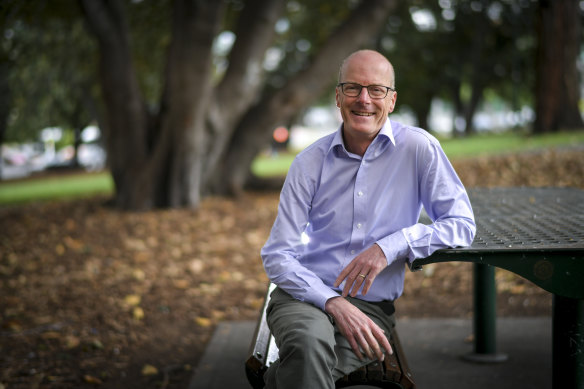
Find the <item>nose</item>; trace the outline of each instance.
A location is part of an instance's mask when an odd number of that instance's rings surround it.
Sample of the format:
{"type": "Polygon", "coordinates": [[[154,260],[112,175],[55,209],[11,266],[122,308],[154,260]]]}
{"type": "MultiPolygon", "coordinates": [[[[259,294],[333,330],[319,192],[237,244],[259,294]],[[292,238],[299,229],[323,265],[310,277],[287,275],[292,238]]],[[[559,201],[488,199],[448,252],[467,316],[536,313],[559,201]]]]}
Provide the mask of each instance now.
{"type": "Polygon", "coordinates": [[[369,91],[368,93],[367,87],[363,86],[362,86],[361,90],[358,96],[357,95],[357,100],[361,102],[369,102],[370,100],[369,91]]]}

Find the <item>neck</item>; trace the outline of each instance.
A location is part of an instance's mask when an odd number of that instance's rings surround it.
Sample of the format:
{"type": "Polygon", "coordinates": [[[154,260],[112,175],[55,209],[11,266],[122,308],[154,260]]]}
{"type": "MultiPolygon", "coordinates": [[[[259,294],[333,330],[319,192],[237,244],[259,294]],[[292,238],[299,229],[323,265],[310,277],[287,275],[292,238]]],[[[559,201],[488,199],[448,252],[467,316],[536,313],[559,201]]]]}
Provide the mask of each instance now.
{"type": "Polygon", "coordinates": [[[346,150],[350,152],[357,155],[363,157],[366,151],[369,146],[374,140],[377,133],[371,138],[367,137],[361,138],[352,138],[343,131],[343,138],[346,150]]]}

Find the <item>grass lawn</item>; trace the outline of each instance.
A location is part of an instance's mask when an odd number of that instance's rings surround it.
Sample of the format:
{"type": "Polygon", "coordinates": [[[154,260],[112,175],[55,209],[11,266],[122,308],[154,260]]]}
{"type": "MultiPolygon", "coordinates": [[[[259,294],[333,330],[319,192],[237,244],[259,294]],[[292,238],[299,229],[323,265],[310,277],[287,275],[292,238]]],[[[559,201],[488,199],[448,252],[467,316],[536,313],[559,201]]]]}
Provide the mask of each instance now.
{"type": "MultiPolygon", "coordinates": [[[[61,176],[41,177],[26,180],[8,181],[0,182],[0,205],[20,203],[40,200],[59,199],[65,199],[102,194],[111,194],[115,188],[109,172],[91,173],[69,174],[61,176]]],[[[459,158],[481,155],[489,155],[530,150],[541,148],[573,146],[584,146],[584,131],[576,132],[552,134],[539,136],[526,136],[521,134],[513,133],[478,135],[468,138],[444,139],[441,143],[448,157],[453,160],[459,158]]],[[[295,157],[294,151],[275,155],[262,154],[255,159],[252,165],[252,171],[257,175],[266,177],[284,175],[295,157]]]]}
{"type": "MultiPolygon", "coordinates": [[[[441,139],[441,144],[445,152],[451,160],[473,156],[498,154],[531,150],[542,148],[573,146],[579,145],[584,146],[584,131],[577,132],[566,132],[536,136],[528,136],[517,133],[485,134],[477,135],[467,138],[461,138],[441,139]]],[[[252,166],[252,171],[261,176],[272,176],[285,174],[295,156],[295,153],[280,154],[276,156],[265,154],[258,156],[252,166]]]]}
{"type": "Polygon", "coordinates": [[[42,200],[77,198],[87,196],[92,196],[98,194],[112,194],[114,187],[110,172],[102,172],[100,173],[85,173],[67,174],[62,176],[56,175],[48,177],[41,177],[23,180],[9,181],[0,182],[0,205],[20,203],[42,200]]]}
{"type": "Polygon", "coordinates": [[[553,134],[549,134],[534,136],[529,136],[516,133],[486,134],[476,135],[469,138],[456,138],[441,140],[442,147],[450,159],[481,155],[492,155],[497,154],[531,150],[542,148],[584,145],[584,131],[577,132],[564,132],[553,134]]]}

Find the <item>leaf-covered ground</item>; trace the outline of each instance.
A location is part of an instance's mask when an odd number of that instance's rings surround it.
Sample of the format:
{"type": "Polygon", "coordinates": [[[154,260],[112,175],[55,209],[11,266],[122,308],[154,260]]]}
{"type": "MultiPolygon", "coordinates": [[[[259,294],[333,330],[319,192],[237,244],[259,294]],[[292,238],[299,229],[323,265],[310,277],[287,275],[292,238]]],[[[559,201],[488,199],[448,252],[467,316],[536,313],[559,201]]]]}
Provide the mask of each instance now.
{"type": "MultiPolygon", "coordinates": [[[[33,388],[185,388],[216,324],[223,320],[256,320],[267,282],[258,253],[274,220],[278,197],[277,193],[248,193],[236,200],[209,198],[196,210],[166,210],[140,213],[118,212],[105,206],[102,198],[28,205],[0,208],[0,389],[33,388]]],[[[584,188],[584,154],[581,149],[565,149],[486,158],[477,158],[454,162],[455,166],[466,186],[572,186],[584,188]]],[[[407,273],[404,296],[397,303],[398,317],[471,317],[471,264],[445,263],[426,267],[422,272],[407,273]]],[[[499,316],[550,315],[551,296],[528,282],[505,271],[497,271],[499,316]]]]}

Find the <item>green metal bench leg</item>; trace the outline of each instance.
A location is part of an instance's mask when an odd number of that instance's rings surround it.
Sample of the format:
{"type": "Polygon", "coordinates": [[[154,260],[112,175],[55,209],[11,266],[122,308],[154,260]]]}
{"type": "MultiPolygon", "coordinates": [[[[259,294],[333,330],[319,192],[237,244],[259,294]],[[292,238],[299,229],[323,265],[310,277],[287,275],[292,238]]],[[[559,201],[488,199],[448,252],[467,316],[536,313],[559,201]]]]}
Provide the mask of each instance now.
{"type": "Polygon", "coordinates": [[[489,265],[473,263],[474,307],[474,352],[463,356],[468,361],[484,363],[498,363],[506,361],[508,358],[507,354],[497,353],[496,346],[496,297],[495,268],[489,265]]]}
{"type": "Polygon", "coordinates": [[[552,368],[552,375],[553,389],[561,389],[565,388],[584,389],[584,300],[565,297],[554,295],[553,304],[553,315],[552,319],[553,343],[552,355],[553,359],[552,368]]]}

